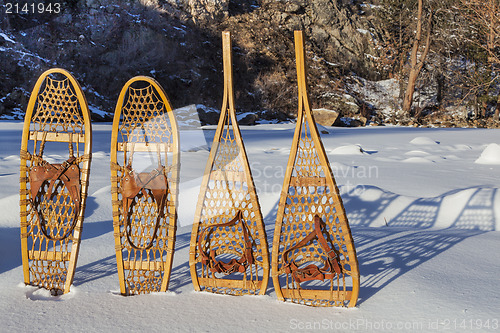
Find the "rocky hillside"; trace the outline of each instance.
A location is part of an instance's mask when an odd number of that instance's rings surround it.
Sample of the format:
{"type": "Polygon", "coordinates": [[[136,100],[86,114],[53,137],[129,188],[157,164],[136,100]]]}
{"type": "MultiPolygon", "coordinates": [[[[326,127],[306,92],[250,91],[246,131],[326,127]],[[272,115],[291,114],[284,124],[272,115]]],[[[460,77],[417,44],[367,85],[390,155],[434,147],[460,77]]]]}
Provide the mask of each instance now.
{"type": "MultiPolygon", "coordinates": [[[[62,3],[60,13],[26,14],[5,14],[5,5],[1,13],[0,32],[0,115],[21,116],[36,78],[46,69],[57,66],[71,71],[80,82],[93,109],[112,112],[119,91],[125,82],[134,75],[149,75],[158,80],[165,89],[175,108],[190,104],[200,104],[215,108],[220,108],[222,94],[221,31],[228,30],[233,34],[235,87],[238,109],[242,112],[260,112],[259,117],[284,120],[296,113],[296,86],[293,41],[293,30],[300,29],[306,32],[309,74],[314,107],[359,112],[362,101],[344,98],[345,88],[342,75],[353,72],[368,77],[376,75],[370,63],[364,61],[364,53],[374,53],[372,36],[367,32],[369,28],[358,7],[331,0],[298,1],[160,0],[123,1],[119,0],[68,0],[62,3]]],[[[94,114],[96,121],[103,115],[94,114]]]]}
{"type": "MultiPolygon", "coordinates": [[[[293,30],[304,30],[306,37],[307,64],[311,99],[313,108],[338,111],[333,118],[328,118],[323,124],[331,125],[339,113],[336,125],[364,125],[368,119],[373,123],[398,121],[394,111],[398,109],[399,85],[394,81],[378,81],[389,77],[380,68],[383,50],[380,46],[381,37],[376,33],[370,1],[322,0],[60,0],[61,8],[58,13],[7,13],[4,4],[0,16],[0,119],[21,118],[35,80],[45,69],[59,67],[69,70],[80,82],[94,113],[93,120],[110,120],[120,89],[127,80],[136,75],[148,75],[159,81],[169,96],[174,108],[199,104],[198,110],[204,123],[215,123],[217,115],[207,110],[220,108],[222,96],[222,73],[221,30],[232,31],[235,90],[238,111],[255,113],[242,122],[251,124],[258,120],[283,121],[294,117],[297,108],[295,60],[293,42],[293,30]]],[[[431,106],[435,90],[429,85],[430,92],[417,96],[422,102],[421,109],[431,106]]],[[[56,0],[36,0],[48,4],[56,0]]]]}

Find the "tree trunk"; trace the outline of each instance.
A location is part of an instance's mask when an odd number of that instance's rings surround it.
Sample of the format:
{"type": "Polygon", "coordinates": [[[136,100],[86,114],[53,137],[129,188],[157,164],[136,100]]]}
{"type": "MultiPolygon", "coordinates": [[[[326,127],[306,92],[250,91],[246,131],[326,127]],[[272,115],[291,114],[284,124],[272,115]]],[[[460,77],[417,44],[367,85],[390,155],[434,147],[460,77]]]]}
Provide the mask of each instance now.
{"type": "Polygon", "coordinates": [[[416,82],[418,77],[418,73],[416,71],[412,70],[411,70],[409,75],[408,82],[406,89],[405,94],[403,101],[403,111],[404,111],[408,114],[410,114],[411,109],[413,102],[413,98],[415,90],[416,82]]]}
{"type": "Polygon", "coordinates": [[[417,80],[427,56],[430,48],[432,27],[432,10],[430,11],[425,48],[419,60],[418,57],[418,51],[420,47],[422,32],[423,8],[423,0],[418,0],[417,25],[416,33],[410,57],[410,69],[407,87],[403,101],[403,110],[406,114],[410,114],[413,101],[413,97],[417,80]]]}
{"type": "Polygon", "coordinates": [[[436,99],[438,108],[442,108],[443,106],[443,102],[445,90],[445,77],[444,73],[446,72],[446,65],[443,57],[440,57],[439,63],[439,67],[436,79],[437,86],[436,99]]]}

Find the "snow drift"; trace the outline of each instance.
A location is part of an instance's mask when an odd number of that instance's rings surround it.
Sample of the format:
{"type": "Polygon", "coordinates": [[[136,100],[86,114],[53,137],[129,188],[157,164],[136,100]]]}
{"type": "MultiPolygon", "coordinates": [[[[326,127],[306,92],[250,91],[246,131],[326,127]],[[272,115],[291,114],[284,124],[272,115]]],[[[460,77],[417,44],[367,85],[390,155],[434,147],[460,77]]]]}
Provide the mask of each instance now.
{"type": "MultiPolygon", "coordinates": [[[[462,129],[422,129],[397,127],[344,129],[328,128],[330,134],[321,136],[347,211],[361,271],[360,298],[356,309],[315,308],[278,302],[271,282],[265,296],[243,297],[220,296],[193,292],[188,264],[190,235],[199,188],[214,131],[212,126],[194,132],[181,131],[182,150],[179,219],[172,275],[168,293],[124,297],[120,296],[116,265],[111,208],[109,158],[111,125],[94,123],[94,152],[80,254],[71,293],[53,298],[45,291],[24,285],[21,261],[19,225],[19,153],[22,122],[0,122],[0,212],[0,318],[4,332],[40,331],[44,332],[189,331],[215,331],[220,332],[253,331],[284,332],[305,330],[336,331],[478,331],[499,328],[500,292],[497,287],[500,268],[497,254],[500,250],[500,200],[498,178],[500,166],[475,163],[485,146],[498,139],[500,130],[462,129]],[[353,145],[371,153],[333,154],[335,148],[353,145]],[[433,138],[433,143],[415,146],[411,141],[419,137],[433,138]],[[431,159],[434,163],[402,163],[411,157],[431,159]]],[[[268,244],[272,243],[277,208],[295,124],[276,124],[241,128],[266,226],[268,244]]],[[[54,155],[50,157],[57,161],[64,157],[54,155]]]]}

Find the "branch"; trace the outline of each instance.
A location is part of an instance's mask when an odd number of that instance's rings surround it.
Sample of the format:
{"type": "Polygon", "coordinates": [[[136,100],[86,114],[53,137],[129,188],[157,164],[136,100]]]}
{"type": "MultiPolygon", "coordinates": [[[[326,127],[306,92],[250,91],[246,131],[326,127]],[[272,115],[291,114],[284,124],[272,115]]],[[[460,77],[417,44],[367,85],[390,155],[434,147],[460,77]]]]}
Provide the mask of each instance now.
{"type": "Polygon", "coordinates": [[[469,96],[474,92],[475,92],[481,88],[489,86],[494,83],[497,79],[500,79],[500,74],[499,74],[494,77],[494,78],[487,82],[479,84],[475,86],[470,88],[466,95],[460,100],[459,104],[462,104],[465,100],[469,96]]]}
{"type": "Polygon", "coordinates": [[[430,49],[431,40],[431,36],[433,28],[432,22],[433,18],[433,11],[431,7],[428,22],[428,29],[426,38],[426,42],[424,51],[420,59],[419,66],[419,70],[421,70],[428,54],[430,49]]]}

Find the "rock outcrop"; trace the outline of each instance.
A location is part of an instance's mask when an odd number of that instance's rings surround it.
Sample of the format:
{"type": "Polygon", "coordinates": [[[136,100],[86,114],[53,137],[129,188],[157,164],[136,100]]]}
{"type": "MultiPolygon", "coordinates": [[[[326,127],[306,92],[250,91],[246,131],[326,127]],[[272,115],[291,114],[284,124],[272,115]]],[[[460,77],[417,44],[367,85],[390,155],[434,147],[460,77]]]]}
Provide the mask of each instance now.
{"type": "MultiPolygon", "coordinates": [[[[356,113],[356,101],[345,102],[348,91],[342,81],[342,74],[347,71],[366,72],[372,70],[365,54],[371,52],[372,37],[368,32],[368,22],[351,3],[332,0],[249,0],[73,0],[64,2],[61,13],[26,19],[19,16],[0,14],[0,58],[1,64],[0,101],[2,114],[21,114],[26,107],[25,102],[38,76],[46,69],[57,66],[71,71],[84,88],[87,98],[92,106],[112,114],[121,87],[131,77],[137,75],[149,75],[160,81],[175,108],[191,104],[200,104],[219,109],[222,97],[222,65],[220,32],[227,29],[233,32],[235,89],[238,111],[258,113],[266,110],[264,116],[282,120],[296,115],[296,81],[293,39],[293,29],[305,30],[311,99],[314,108],[334,109],[342,115],[356,113]]],[[[256,119],[248,119],[250,124],[256,119]]]]}

